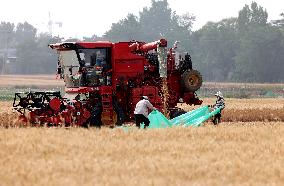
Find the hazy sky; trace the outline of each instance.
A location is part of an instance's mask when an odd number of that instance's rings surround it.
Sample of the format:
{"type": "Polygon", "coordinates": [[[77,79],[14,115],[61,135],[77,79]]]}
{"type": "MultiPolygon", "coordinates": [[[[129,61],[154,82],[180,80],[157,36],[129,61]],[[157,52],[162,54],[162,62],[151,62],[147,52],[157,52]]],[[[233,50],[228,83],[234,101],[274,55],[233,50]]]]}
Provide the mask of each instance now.
{"type": "MultiPolygon", "coordinates": [[[[139,11],[142,11],[143,7],[151,5],[151,0],[76,0],[78,1],[70,0],[1,0],[0,21],[8,21],[16,23],[27,21],[39,29],[39,31],[48,31],[49,11],[51,14],[51,18],[53,22],[64,22],[61,28],[55,23],[53,27],[53,33],[62,37],[75,37],[90,36],[94,34],[101,35],[106,31],[110,29],[112,23],[126,17],[129,12],[139,16],[139,11]]],[[[196,16],[196,20],[193,26],[194,31],[199,28],[209,21],[219,21],[224,18],[237,17],[239,11],[246,4],[251,4],[252,0],[168,0],[170,7],[179,14],[187,12],[196,16]]],[[[269,20],[280,18],[279,14],[284,11],[284,0],[254,0],[260,5],[266,9],[269,15],[269,20]]]]}

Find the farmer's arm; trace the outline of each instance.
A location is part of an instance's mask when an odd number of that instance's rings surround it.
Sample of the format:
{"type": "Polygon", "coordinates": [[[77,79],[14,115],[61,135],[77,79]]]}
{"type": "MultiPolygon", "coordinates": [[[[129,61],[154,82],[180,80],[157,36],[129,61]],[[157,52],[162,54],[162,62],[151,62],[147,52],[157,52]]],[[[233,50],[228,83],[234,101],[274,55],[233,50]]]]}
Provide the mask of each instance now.
{"type": "Polygon", "coordinates": [[[147,107],[152,110],[156,110],[156,108],[154,108],[152,104],[147,100],[146,103],[147,107]]]}

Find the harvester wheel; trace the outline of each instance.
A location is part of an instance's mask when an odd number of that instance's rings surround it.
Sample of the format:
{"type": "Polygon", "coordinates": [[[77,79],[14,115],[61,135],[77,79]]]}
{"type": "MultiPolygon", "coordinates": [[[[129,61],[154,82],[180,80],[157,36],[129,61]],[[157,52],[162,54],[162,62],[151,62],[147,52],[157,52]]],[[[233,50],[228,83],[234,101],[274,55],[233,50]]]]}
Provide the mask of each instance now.
{"type": "Polygon", "coordinates": [[[202,83],[202,77],[199,71],[195,70],[189,70],[191,71],[187,71],[182,74],[182,85],[185,91],[188,92],[192,92],[196,91],[201,87],[202,83]]]}

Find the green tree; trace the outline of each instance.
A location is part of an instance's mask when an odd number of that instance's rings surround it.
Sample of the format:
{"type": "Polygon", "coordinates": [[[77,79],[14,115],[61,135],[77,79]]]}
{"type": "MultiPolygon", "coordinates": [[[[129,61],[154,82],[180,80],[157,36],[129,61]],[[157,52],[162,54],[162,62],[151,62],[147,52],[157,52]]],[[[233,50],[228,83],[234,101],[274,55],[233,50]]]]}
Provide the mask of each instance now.
{"type": "Polygon", "coordinates": [[[139,13],[139,18],[132,14],[128,14],[126,18],[121,20],[117,23],[113,23],[111,29],[105,33],[104,38],[115,42],[120,41],[139,40],[148,42],[157,40],[161,38],[167,38],[169,45],[173,44],[176,40],[182,41],[186,46],[189,40],[189,36],[191,32],[192,24],[195,19],[195,17],[187,13],[180,16],[178,15],[170,9],[167,0],[162,0],[158,1],[152,0],[151,6],[143,8],[143,11],[139,13]]]}
{"type": "Polygon", "coordinates": [[[28,74],[38,74],[55,73],[57,62],[57,57],[55,53],[48,48],[48,44],[52,43],[61,42],[61,38],[53,37],[46,33],[41,33],[36,36],[37,30],[30,24],[26,22],[18,24],[15,32],[17,55],[18,59],[15,65],[16,68],[13,69],[13,73],[28,74]]]}
{"type": "Polygon", "coordinates": [[[15,27],[13,23],[7,22],[1,22],[0,27],[0,48],[4,49],[5,48],[13,48],[14,46],[14,34],[15,36],[14,31],[15,27]]]}
{"type": "Polygon", "coordinates": [[[240,46],[236,56],[236,66],[234,74],[234,78],[239,81],[260,82],[268,82],[279,81],[282,72],[279,71],[279,67],[282,66],[279,62],[283,55],[279,51],[283,50],[282,42],[283,38],[279,29],[276,28],[267,23],[267,19],[268,15],[266,11],[261,7],[257,5],[257,3],[253,2],[250,7],[247,5],[239,12],[238,23],[238,34],[240,46]]]}
{"type": "Polygon", "coordinates": [[[121,20],[117,23],[113,23],[110,30],[105,33],[104,37],[114,42],[123,41],[135,40],[139,40],[141,39],[141,35],[140,30],[141,32],[141,27],[136,16],[132,14],[128,14],[127,17],[121,20]]]}
{"type": "Polygon", "coordinates": [[[36,45],[36,34],[37,30],[30,24],[26,22],[22,23],[18,23],[15,34],[16,43],[17,55],[18,59],[17,60],[17,66],[16,73],[19,73],[28,74],[32,73],[37,66],[38,65],[33,62],[38,59],[34,59],[35,55],[36,57],[36,49],[35,51],[36,45]]]}
{"type": "Polygon", "coordinates": [[[36,39],[36,37],[37,29],[27,22],[23,22],[25,23],[20,23],[17,25],[15,35],[16,41],[18,45],[25,44],[27,42],[35,41],[36,39]]]}
{"type": "Polygon", "coordinates": [[[252,2],[250,6],[249,5],[245,5],[243,9],[240,12],[239,10],[239,15],[237,20],[238,26],[240,32],[247,32],[250,27],[261,26],[265,26],[267,23],[268,14],[264,8],[260,6],[255,2],[252,2]]]}
{"type": "Polygon", "coordinates": [[[255,29],[251,29],[241,38],[240,49],[238,52],[236,59],[236,64],[235,77],[238,81],[255,82],[278,82],[284,79],[283,71],[284,65],[283,61],[284,57],[283,50],[284,52],[284,41],[283,36],[280,30],[275,27],[268,26],[255,29]]]}
{"type": "Polygon", "coordinates": [[[283,33],[284,35],[284,13],[281,13],[280,16],[283,17],[277,20],[273,20],[271,23],[272,25],[278,27],[283,33]]]}
{"type": "Polygon", "coordinates": [[[176,41],[181,41],[183,46],[187,46],[189,39],[193,22],[194,22],[195,18],[194,16],[187,13],[180,16],[173,12],[169,6],[167,0],[163,0],[159,1],[152,0],[151,8],[144,8],[142,12],[140,12],[140,20],[141,28],[144,34],[142,39],[145,41],[151,41],[156,40],[163,37],[168,40],[169,45],[171,45],[176,41]]]}
{"type": "Polygon", "coordinates": [[[1,22],[0,27],[0,49],[2,50],[0,53],[0,71],[1,73],[6,63],[7,59],[7,55],[8,55],[7,51],[12,48],[15,48],[14,37],[14,27],[15,27],[13,23],[7,22],[1,22]]]}
{"type": "Polygon", "coordinates": [[[193,53],[192,57],[198,67],[201,71],[204,77],[208,81],[226,81],[231,79],[232,73],[234,67],[236,52],[238,48],[238,41],[236,33],[236,18],[231,18],[222,20],[216,23],[210,22],[208,23],[198,31],[194,32],[191,37],[191,50],[193,53]]]}
{"type": "Polygon", "coordinates": [[[32,73],[45,74],[55,74],[56,72],[58,58],[56,52],[52,51],[52,49],[48,48],[48,44],[61,42],[61,38],[57,37],[53,37],[49,35],[51,34],[45,33],[40,33],[36,40],[36,44],[35,48],[36,52],[34,57],[33,62],[36,66],[33,70],[32,73]]]}
{"type": "Polygon", "coordinates": [[[142,30],[144,31],[143,40],[147,41],[151,41],[156,40],[162,37],[166,37],[166,35],[170,32],[171,28],[171,20],[172,12],[170,8],[169,7],[167,0],[158,1],[152,0],[152,3],[150,8],[145,7],[141,13],[140,11],[140,22],[142,30]]]}

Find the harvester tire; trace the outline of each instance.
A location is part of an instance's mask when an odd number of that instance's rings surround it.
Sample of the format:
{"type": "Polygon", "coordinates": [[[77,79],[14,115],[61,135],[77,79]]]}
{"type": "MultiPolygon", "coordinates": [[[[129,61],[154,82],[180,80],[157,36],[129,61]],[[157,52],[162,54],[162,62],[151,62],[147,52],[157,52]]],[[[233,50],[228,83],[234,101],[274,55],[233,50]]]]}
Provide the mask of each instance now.
{"type": "Polygon", "coordinates": [[[183,89],[187,92],[192,92],[196,91],[201,87],[202,83],[202,77],[199,71],[195,70],[191,70],[184,72],[182,75],[182,85],[183,89]]]}

